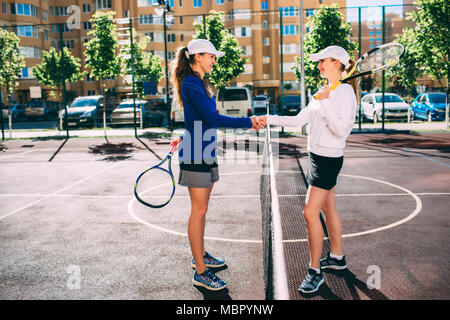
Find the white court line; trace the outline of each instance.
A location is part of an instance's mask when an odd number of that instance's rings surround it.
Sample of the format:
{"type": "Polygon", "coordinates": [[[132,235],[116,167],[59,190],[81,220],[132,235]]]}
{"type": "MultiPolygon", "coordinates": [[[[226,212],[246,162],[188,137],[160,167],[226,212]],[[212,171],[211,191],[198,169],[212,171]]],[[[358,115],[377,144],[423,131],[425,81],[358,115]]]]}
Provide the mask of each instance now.
{"type": "MultiPolygon", "coordinates": [[[[393,228],[414,218],[422,209],[422,203],[417,194],[405,188],[385,181],[361,176],[342,174],[340,175],[351,178],[362,179],[388,185],[392,187],[397,188],[405,192],[397,195],[404,195],[411,196],[416,202],[416,207],[414,211],[405,218],[391,224],[382,227],[371,229],[366,231],[342,235],[342,238],[354,237],[373,233],[393,228]]],[[[132,197],[128,204],[128,212],[134,219],[143,224],[159,231],[179,236],[187,237],[186,233],[179,232],[152,224],[144,220],[137,216],[133,209],[133,204],[137,201],[132,197]]],[[[227,242],[254,243],[262,243],[262,240],[242,239],[234,239],[210,237],[205,237],[205,239],[227,242]]],[[[301,242],[307,242],[307,239],[293,239],[289,240],[283,240],[284,243],[301,242]]],[[[241,174],[256,173],[254,172],[237,172],[235,173],[231,172],[223,175],[241,174]]],[[[279,171],[277,172],[290,173],[300,173],[297,171],[279,171]]],[[[153,190],[169,184],[169,183],[151,188],[153,190]]],[[[447,195],[449,193],[435,193],[439,195],[443,194],[447,195]]],[[[373,194],[379,196],[384,196],[384,194],[373,194]]],[[[295,195],[300,197],[305,195],[295,195]]],[[[359,195],[360,196],[368,195],[366,194],[359,195]]],[[[351,195],[355,196],[358,194],[353,194],[351,195]]],[[[344,197],[346,194],[342,194],[344,197]]]]}
{"type": "Polygon", "coordinates": [[[113,168],[121,164],[122,163],[118,163],[114,165],[88,176],[80,180],[79,180],[72,184],[56,191],[45,196],[26,205],[0,217],[0,221],[1,220],[16,213],[21,211],[42,201],[51,197],[61,192],[77,185],[89,179],[113,168]]]}
{"type": "Polygon", "coordinates": [[[449,168],[450,166],[450,165],[438,160],[426,155],[419,153],[414,152],[409,149],[405,148],[402,149],[402,150],[413,154],[428,160],[431,161],[435,162],[439,164],[449,168]]]}
{"type": "Polygon", "coordinates": [[[20,153],[8,155],[2,156],[0,157],[0,161],[7,159],[16,157],[20,157],[26,154],[31,153],[37,150],[27,150],[29,151],[25,151],[20,153]]]}

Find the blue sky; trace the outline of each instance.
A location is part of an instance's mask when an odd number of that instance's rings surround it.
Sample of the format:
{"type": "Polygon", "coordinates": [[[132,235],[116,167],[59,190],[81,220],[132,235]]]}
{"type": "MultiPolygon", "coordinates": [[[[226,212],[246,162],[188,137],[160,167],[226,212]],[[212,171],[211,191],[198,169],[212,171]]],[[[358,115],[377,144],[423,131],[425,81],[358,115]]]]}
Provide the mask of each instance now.
{"type": "MultiPolygon", "coordinates": [[[[367,6],[398,5],[402,5],[404,0],[347,0],[346,4],[347,10],[347,21],[358,21],[358,9],[354,8],[347,8],[350,7],[367,6]]],[[[381,8],[362,8],[362,20],[368,20],[366,19],[375,20],[381,20],[382,12],[381,8]]],[[[403,12],[403,8],[401,7],[386,7],[386,13],[394,12],[402,16],[403,12]]]]}

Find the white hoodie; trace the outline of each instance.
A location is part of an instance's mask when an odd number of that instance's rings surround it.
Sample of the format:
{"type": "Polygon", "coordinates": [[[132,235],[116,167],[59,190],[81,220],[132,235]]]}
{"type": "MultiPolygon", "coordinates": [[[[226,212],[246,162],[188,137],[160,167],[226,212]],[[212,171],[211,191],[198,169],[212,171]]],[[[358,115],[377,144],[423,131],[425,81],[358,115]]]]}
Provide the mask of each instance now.
{"type": "Polygon", "coordinates": [[[357,106],[356,98],[352,86],[344,83],[338,86],[335,90],[331,91],[330,95],[327,99],[319,100],[314,99],[296,116],[281,116],[267,115],[267,124],[289,127],[301,127],[308,122],[308,151],[322,156],[331,157],[339,157],[343,155],[346,139],[351,132],[354,124],[357,106]]]}

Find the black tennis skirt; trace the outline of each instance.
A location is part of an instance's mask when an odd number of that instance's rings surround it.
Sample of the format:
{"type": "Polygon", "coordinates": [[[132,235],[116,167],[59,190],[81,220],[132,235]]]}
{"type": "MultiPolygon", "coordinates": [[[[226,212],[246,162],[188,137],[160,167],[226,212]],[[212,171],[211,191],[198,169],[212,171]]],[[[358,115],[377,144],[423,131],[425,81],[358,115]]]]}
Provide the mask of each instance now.
{"type": "Polygon", "coordinates": [[[311,185],[322,189],[329,190],[335,186],[337,182],[337,178],[339,174],[343,164],[343,156],[335,158],[322,156],[309,152],[308,171],[307,178],[309,185],[311,185]]]}

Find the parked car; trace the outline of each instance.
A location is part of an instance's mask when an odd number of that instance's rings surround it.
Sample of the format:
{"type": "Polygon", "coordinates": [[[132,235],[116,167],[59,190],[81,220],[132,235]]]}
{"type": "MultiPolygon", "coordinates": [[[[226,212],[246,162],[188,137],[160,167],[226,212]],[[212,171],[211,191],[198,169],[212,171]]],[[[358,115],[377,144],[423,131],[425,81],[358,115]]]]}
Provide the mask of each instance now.
{"type": "Polygon", "coordinates": [[[249,89],[245,87],[228,87],[221,90],[217,93],[216,100],[216,106],[219,113],[225,115],[237,117],[244,117],[252,115],[252,101],[249,89]]]}
{"type": "Polygon", "coordinates": [[[301,110],[301,96],[297,95],[284,95],[283,97],[279,99],[278,104],[278,110],[281,115],[297,115],[301,110]]]}
{"type": "Polygon", "coordinates": [[[25,110],[25,117],[30,120],[48,120],[57,116],[58,112],[57,107],[57,103],[49,101],[37,100],[32,100],[26,105],[25,110]]]}
{"type": "MultiPolygon", "coordinates": [[[[163,111],[157,110],[155,106],[151,104],[151,102],[144,100],[135,100],[136,110],[136,122],[139,126],[143,127],[154,126],[162,126],[163,118],[163,111]],[[140,125],[142,122],[142,126],[140,125]]],[[[134,121],[134,111],[133,100],[126,100],[121,102],[119,106],[112,111],[111,116],[111,126],[126,125],[133,125],[134,121]]]]}
{"type": "Polygon", "coordinates": [[[424,119],[428,121],[437,120],[445,120],[446,100],[446,93],[424,93],[418,95],[412,103],[411,106],[411,119],[417,118],[418,119],[424,119]]]}
{"type": "Polygon", "coordinates": [[[26,118],[25,115],[26,106],[23,104],[12,104],[10,111],[11,109],[12,120],[14,121],[18,121],[23,120],[26,118]]]}
{"type": "MultiPolygon", "coordinates": [[[[409,105],[401,99],[398,95],[390,93],[385,93],[385,97],[384,102],[385,110],[384,114],[385,120],[407,120],[408,114],[409,105]]],[[[382,121],[382,93],[371,93],[364,96],[361,100],[361,109],[362,119],[366,119],[371,120],[375,123],[382,121]]]]}
{"type": "Polygon", "coordinates": [[[252,98],[252,114],[255,115],[264,115],[268,113],[268,109],[270,100],[267,96],[263,95],[258,95],[252,98]]]}
{"type": "MultiPolygon", "coordinates": [[[[67,123],[69,127],[93,127],[98,125],[103,122],[103,95],[98,95],[96,96],[81,96],[74,99],[67,109],[68,118],[67,123]]],[[[111,111],[118,105],[111,102],[108,102],[106,108],[106,118],[109,123],[111,111]]],[[[64,108],[60,113],[60,117],[64,120],[65,114],[64,108]]]]}
{"type": "Polygon", "coordinates": [[[0,101],[0,103],[2,111],[2,116],[3,120],[6,120],[8,118],[9,114],[9,106],[1,103],[0,101]]]}

